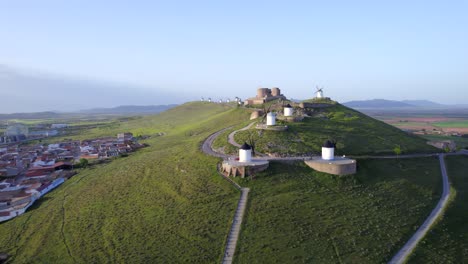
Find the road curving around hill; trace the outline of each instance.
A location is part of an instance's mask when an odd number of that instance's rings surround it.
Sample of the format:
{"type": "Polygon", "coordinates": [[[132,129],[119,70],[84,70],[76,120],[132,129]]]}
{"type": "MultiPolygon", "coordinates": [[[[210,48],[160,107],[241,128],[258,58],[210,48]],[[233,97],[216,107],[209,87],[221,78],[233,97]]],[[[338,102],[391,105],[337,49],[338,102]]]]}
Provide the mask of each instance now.
{"type": "MultiPolygon", "coordinates": [[[[450,191],[450,184],[444,160],[445,156],[468,155],[468,150],[462,150],[454,153],[430,153],[397,155],[375,156],[350,156],[350,158],[359,158],[363,159],[367,158],[374,159],[386,159],[434,157],[438,157],[440,165],[443,184],[443,193],[438,203],[424,222],[407,242],[388,263],[395,264],[405,263],[416,247],[432,227],[437,219],[441,217],[449,203],[450,191]]],[[[233,127],[228,127],[210,135],[203,143],[202,150],[205,154],[226,159],[236,157],[219,153],[213,150],[211,146],[214,140],[223,132],[233,127]]],[[[297,161],[310,159],[310,157],[297,156],[295,157],[270,157],[260,157],[256,159],[275,161],[297,161]]],[[[248,129],[255,123],[252,123],[242,129],[232,132],[229,136],[234,146],[239,145],[234,140],[235,133],[239,131],[248,129]]],[[[224,260],[232,261],[233,256],[225,251],[224,260]]]]}
{"type": "Polygon", "coordinates": [[[405,263],[416,247],[419,242],[421,241],[431,228],[437,219],[442,216],[446,208],[449,203],[450,191],[450,185],[446,169],[444,158],[446,154],[439,154],[439,161],[442,175],[443,183],[443,192],[441,197],[438,203],[429,216],[419,228],[416,232],[390,261],[389,264],[396,264],[405,263]]]}
{"type": "Polygon", "coordinates": [[[229,134],[228,138],[228,142],[232,145],[236,147],[241,147],[241,145],[235,141],[234,137],[237,132],[244,131],[249,129],[256,123],[254,122],[251,123],[245,127],[238,130],[234,131],[233,132],[229,134]]]}

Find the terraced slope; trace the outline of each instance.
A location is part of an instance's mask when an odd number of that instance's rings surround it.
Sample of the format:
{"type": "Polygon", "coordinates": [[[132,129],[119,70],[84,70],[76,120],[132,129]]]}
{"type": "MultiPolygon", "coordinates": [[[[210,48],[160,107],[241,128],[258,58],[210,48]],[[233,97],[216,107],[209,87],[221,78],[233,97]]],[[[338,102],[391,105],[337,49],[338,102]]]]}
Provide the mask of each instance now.
{"type": "MultiPolygon", "coordinates": [[[[289,123],[279,121],[278,124],[288,125],[288,130],[283,132],[273,131],[264,131],[259,137],[254,129],[237,133],[235,137],[236,142],[243,142],[249,139],[249,134],[254,134],[257,139],[257,150],[263,153],[269,153],[293,155],[312,154],[320,154],[322,143],[328,139],[334,139],[338,141],[336,153],[340,155],[361,155],[368,154],[372,155],[387,154],[393,153],[393,149],[400,144],[403,153],[417,153],[438,152],[435,148],[426,144],[426,140],[406,133],[396,128],[339,104],[336,104],[331,107],[317,110],[312,113],[301,122],[289,123]]],[[[222,143],[217,140],[216,147],[222,147],[222,143]]],[[[225,148],[232,151],[230,147],[225,148]]]]}
{"type": "Polygon", "coordinates": [[[215,131],[248,118],[249,114],[242,110],[216,104],[189,103],[159,115],[133,119],[127,122],[117,122],[88,131],[78,137],[85,138],[115,134],[122,131],[130,131],[137,135],[165,132],[165,136],[152,138],[146,141],[151,146],[124,158],[120,158],[109,163],[84,170],[56,190],[50,193],[30,211],[11,221],[0,224],[0,252],[11,254],[11,263],[169,263],[192,262],[211,263],[220,261],[224,243],[236,205],[239,193],[216,174],[217,159],[205,155],[198,150],[200,142],[215,131]]]}

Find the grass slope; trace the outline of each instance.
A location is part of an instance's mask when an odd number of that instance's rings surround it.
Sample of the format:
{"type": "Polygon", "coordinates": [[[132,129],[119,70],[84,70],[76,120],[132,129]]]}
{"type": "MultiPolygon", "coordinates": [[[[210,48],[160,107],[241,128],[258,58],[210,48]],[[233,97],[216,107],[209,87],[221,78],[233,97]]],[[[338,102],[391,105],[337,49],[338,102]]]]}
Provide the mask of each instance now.
{"type": "Polygon", "coordinates": [[[235,261],[241,263],[381,263],[389,260],[407,240],[424,220],[440,198],[441,178],[438,163],[434,158],[418,158],[420,159],[384,160],[358,160],[359,170],[355,176],[339,177],[313,171],[301,163],[289,164],[272,163],[268,171],[259,175],[253,180],[235,179],[251,189],[248,207],[235,261]]]}
{"type": "Polygon", "coordinates": [[[456,194],[454,199],[449,206],[442,219],[429,233],[427,237],[420,243],[411,257],[409,263],[465,263],[468,259],[468,206],[467,202],[468,198],[468,157],[464,156],[450,156],[446,158],[447,168],[452,187],[456,194]]]}
{"type": "Polygon", "coordinates": [[[106,126],[95,127],[76,138],[86,138],[113,135],[122,131],[130,131],[136,134],[151,134],[164,131],[167,135],[148,139],[150,146],[125,158],[120,158],[107,164],[85,169],[56,190],[46,195],[39,204],[21,216],[0,225],[0,252],[5,252],[13,256],[10,260],[14,263],[167,263],[194,262],[212,263],[220,260],[225,240],[237,201],[239,193],[216,174],[216,158],[208,157],[199,151],[200,143],[210,134],[226,126],[235,124],[249,116],[246,111],[216,104],[200,103],[189,103],[159,115],[132,119],[127,122],[114,122],[106,126]]]}
{"type": "MultiPolygon", "coordinates": [[[[322,144],[328,139],[336,139],[338,143],[336,152],[340,155],[383,154],[392,153],[396,145],[400,145],[404,153],[431,152],[436,152],[437,150],[431,146],[427,145],[425,140],[416,136],[410,135],[398,129],[383,122],[376,120],[356,111],[341,105],[337,104],[333,106],[324,109],[313,117],[305,118],[303,122],[291,123],[284,123],[288,125],[288,131],[282,132],[268,131],[264,131],[257,141],[257,150],[264,153],[297,154],[303,154],[320,153],[322,144]]],[[[243,142],[248,139],[249,131],[243,131],[236,134],[235,138],[237,142],[243,142]]]]}

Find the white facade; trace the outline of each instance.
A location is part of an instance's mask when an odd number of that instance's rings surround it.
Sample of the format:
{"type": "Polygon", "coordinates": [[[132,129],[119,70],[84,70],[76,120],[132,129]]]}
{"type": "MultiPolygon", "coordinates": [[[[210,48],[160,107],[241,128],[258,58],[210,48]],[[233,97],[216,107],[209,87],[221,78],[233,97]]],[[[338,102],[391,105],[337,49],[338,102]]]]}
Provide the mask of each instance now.
{"type": "Polygon", "coordinates": [[[251,162],[252,149],[240,149],[239,152],[239,162],[251,162]]]}
{"type": "Polygon", "coordinates": [[[52,129],[56,128],[55,129],[67,128],[68,126],[68,124],[52,124],[51,127],[52,129]]]}
{"type": "Polygon", "coordinates": [[[316,98],[323,98],[323,92],[324,91],[320,90],[316,92],[316,98]]]}
{"type": "Polygon", "coordinates": [[[334,148],[332,148],[322,147],[322,159],[325,160],[333,160],[334,158],[334,148]]]}
{"type": "Polygon", "coordinates": [[[271,126],[276,125],[276,114],[272,112],[271,112],[267,114],[267,126],[271,126]]]}
{"type": "Polygon", "coordinates": [[[284,116],[289,117],[289,116],[293,116],[293,108],[291,107],[285,107],[284,110],[284,116]]]}

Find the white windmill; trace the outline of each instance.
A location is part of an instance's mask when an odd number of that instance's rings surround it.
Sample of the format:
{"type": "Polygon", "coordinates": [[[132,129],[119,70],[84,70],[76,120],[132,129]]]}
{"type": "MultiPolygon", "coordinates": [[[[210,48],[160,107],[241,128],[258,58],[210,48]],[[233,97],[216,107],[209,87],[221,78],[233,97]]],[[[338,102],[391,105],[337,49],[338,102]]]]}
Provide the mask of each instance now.
{"type": "Polygon", "coordinates": [[[212,101],[211,98],[208,98],[208,102],[211,102],[212,101]]]}
{"type": "Polygon", "coordinates": [[[316,90],[317,88],[316,93],[316,98],[323,98],[323,88],[319,88],[317,85],[316,90]]]}
{"type": "Polygon", "coordinates": [[[204,97],[202,97],[201,100],[203,103],[205,101],[204,97]]]}

